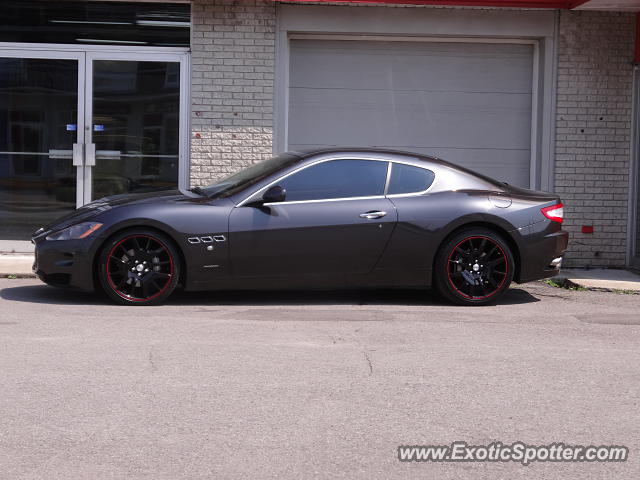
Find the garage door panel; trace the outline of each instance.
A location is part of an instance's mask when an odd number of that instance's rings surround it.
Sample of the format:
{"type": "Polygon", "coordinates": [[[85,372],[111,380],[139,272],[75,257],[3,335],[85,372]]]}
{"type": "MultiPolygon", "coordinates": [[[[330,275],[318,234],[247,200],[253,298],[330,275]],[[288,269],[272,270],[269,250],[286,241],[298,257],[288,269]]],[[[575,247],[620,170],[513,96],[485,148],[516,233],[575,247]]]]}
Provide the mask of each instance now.
{"type": "Polygon", "coordinates": [[[531,45],[489,44],[465,44],[463,49],[457,44],[416,42],[392,42],[393,49],[383,42],[322,42],[333,46],[313,47],[318,41],[295,41],[291,53],[292,63],[299,67],[292,71],[290,82],[291,87],[399,90],[530,93],[532,80],[531,45]]]}
{"type": "Polygon", "coordinates": [[[290,98],[291,106],[290,115],[297,120],[290,125],[290,137],[298,143],[314,144],[323,139],[333,139],[333,143],[344,145],[378,145],[381,139],[391,138],[396,144],[428,147],[445,146],[456,146],[468,148],[513,148],[528,149],[530,145],[531,95],[510,96],[508,103],[500,94],[461,94],[454,97],[445,93],[393,92],[383,95],[369,91],[292,89],[290,98]]]}
{"type": "Polygon", "coordinates": [[[290,62],[288,148],[310,148],[314,146],[367,146],[393,148],[438,156],[514,184],[529,186],[532,102],[533,46],[529,44],[409,42],[291,40],[290,62]]]}

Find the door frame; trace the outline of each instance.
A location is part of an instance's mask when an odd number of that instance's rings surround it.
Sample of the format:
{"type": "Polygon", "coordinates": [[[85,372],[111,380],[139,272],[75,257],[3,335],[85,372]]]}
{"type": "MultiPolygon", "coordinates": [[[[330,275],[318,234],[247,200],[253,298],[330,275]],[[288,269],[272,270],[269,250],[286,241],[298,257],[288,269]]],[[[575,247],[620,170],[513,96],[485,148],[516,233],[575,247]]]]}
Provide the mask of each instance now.
{"type": "MultiPolygon", "coordinates": [[[[34,43],[14,43],[0,42],[0,57],[18,58],[78,60],[78,110],[76,143],[81,146],[86,153],[86,145],[91,143],[92,132],[85,127],[91,125],[93,78],[93,60],[168,61],[178,62],[180,67],[179,143],[178,188],[183,189],[189,188],[190,150],[190,94],[191,88],[189,47],[158,47],[103,45],[52,44],[34,43]]],[[[86,154],[83,153],[82,165],[77,165],[76,190],[76,208],[91,202],[91,166],[86,166],[86,154]]]]}
{"type": "MultiPolygon", "coordinates": [[[[85,73],[85,78],[83,82],[85,87],[85,106],[84,110],[85,118],[84,122],[85,128],[85,146],[92,145],[93,130],[91,130],[93,110],[93,60],[175,62],[180,64],[179,132],[178,169],[178,187],[186,190],[189,186],[189,138],[190,126],[188,121],[190,114],[188,88],[182,88],[190,85],[188,57],[187,53],[161,53],[154,51],[146,51],[142,52],[136,48],[125,51],[96,51],[86,52],[85,73]]],[[[92,202],[92,165],[86,165],[84,171],[83,183],[84,203],[92,202]]]]}
{"type": "Polygon", "coordinates": [[[640,246],[640,236],[638,233],[640,218],[640,210],[639,206],[640,200],[640,66],[635,66],[633,70],[632,111],[632,121],[631,148],[629,184],[628,229],[627,242],[628,240],[627,257],[627,265],[636,269],[640,269],[640,255],[635,255],[640,246]]]}

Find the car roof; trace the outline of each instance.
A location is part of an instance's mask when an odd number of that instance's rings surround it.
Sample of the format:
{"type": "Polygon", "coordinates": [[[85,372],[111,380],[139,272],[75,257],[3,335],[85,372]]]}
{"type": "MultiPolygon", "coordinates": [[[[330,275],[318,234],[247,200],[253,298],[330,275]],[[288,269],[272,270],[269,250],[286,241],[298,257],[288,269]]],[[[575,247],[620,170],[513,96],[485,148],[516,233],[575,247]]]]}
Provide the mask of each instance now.
{"type": "MultiPolygon", "coordinates": [[[[341,155],[351,153],[360,155],[369,153],[376,154],[387,154],[391,156],[399,156],[412,159],[418,162],[424,162],[434,166],[438,166],[453,170],[462,175],[486,182],[492,185],[502,187],[504,183],[470,169],[442,159],[437,157],[419,153],[399,150],[381,148],[365,147],[325,147],[327,148],[304,149],[286,152],[292,155],[299,157],[302,161],[311,157],[319,155],[326,155],[337,154],[341,155]]],[[[393,157],[388,161],[394,161],[393,157]]]]}
{"type": "Polygon", "coordinates": [[[320,154],[343,153],[383,153],[399,155],[416,157],[428,159],[432,159],[433,157],[418,153],[385,148],[363,147],[320,147],[316,148],[299,149],[287,152],[304,158],[320,154]]]}
{"type": "MultiPolygon", "coordinates": [[[[437,157],[419,153],[385,148],[363,147],[322,147],[320,148],[300,149],[289,151],[286,153],[305,159],[316,155],[337,154],[347,154],[351,153],[358,154],[365,154],[369,153],[376,154],[386,154],[407,157],[417,160],[426,162],[451,168],[458,170],[467,170],[457,165],[437,157]]],[[[473,174],[475,172],[464,172],[473,174]]],[[[388,160],[393,161],[393,159],[388,160]]]]}

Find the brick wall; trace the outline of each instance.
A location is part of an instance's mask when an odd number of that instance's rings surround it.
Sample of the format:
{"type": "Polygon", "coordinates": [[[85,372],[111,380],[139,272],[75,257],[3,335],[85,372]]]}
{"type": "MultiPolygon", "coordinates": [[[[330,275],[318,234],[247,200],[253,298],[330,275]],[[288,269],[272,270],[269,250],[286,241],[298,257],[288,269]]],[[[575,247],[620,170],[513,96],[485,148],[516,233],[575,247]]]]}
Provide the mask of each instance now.
{"type": "Polygon", "coordinates": [[[273,101],[275,62],[275,4],[269,1],[259,0],[193,0],[192,5],[192,80],[191,177],[192,185],[200,185],[269,157],[272,153],[273,125],[273,101]]]}
{"type": "Polygon", "coordinates": [[[628,213],[632,92],[632,69],[635,16],[631,13],[562,11],[560,15],[556,125],[555,174],[556,190],[565,202],[566,229],[571,233],[570,249],[565,266],[594,266],[619,267],[625,265],[628,213]],[[580,232],[582,225],[594,225],[594,234],[584,234],[580,232]]]}

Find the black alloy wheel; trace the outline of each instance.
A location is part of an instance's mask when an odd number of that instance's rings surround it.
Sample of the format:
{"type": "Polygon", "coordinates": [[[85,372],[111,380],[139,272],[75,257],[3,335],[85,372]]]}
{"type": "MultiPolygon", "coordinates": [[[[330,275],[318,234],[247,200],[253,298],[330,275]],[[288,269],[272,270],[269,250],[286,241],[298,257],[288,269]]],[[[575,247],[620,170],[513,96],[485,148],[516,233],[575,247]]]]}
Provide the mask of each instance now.
{"type": "Polygon", "coordinates": [[[119,303],[133,305],[149,305],[161,303],[172,293],[178,282],[180,270],[180,262],[175,248],[169,239],[154,231],[136,230],[123,232],[110,239],[104,247],[101,253],[99,263],[99,279],[102,287],[109,297],[119,303]]]}
{"type": "Polygon", "coordinates": [[[496,233],[487,229],[469,229],[461,232],[447,241],[439,251],[436,261],[435,283],[440,293],[448,299],[456,303],[466,305],[484,305],[495,301],[506,292],[513,278],[514,262],[512,253],[506,242],[496,233]]]}

